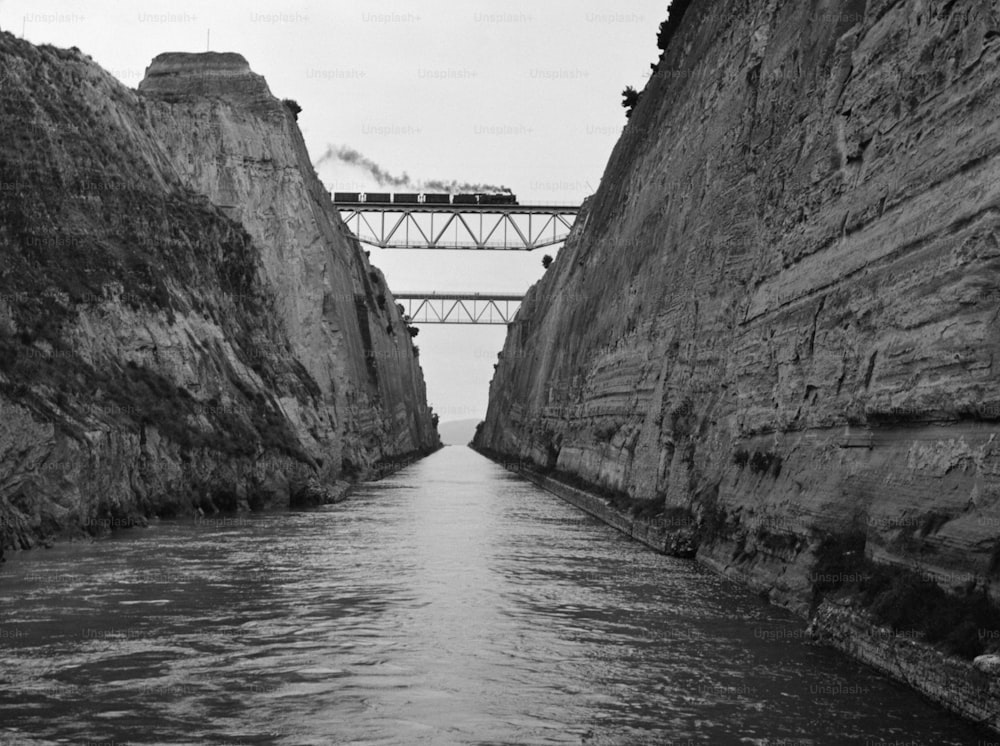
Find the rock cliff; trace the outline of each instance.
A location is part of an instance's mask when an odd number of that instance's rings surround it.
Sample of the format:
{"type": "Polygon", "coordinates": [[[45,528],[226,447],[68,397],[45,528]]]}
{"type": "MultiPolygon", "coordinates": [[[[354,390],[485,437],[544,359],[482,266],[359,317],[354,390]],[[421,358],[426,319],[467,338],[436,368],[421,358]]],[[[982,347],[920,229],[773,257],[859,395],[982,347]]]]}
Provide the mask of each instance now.
{"type": "Polygon", "coordinates": [[[1000,291],[1000,10],[989,0],[822,0],[818,2],[701,0],[690,5],[611,156],[602,182],[551,268],[529,293],[501,353],[477,446],[552,469],[652,510],[690,511],[700,530],[699,558],[804,613],[815,603],[817,561],[834,540],[876,563],[909,569],[947,589],[1000,591],[1000,385],[998,374],[1000,291]]]}
{"type": "Polygon", "coordinates": [[[294,114],[236,54],[160,55],[137,92],[124,87],[78,51],[38,47],[0,33],[0,118],[4,134],[0,146],[0,548],[29,547],[49,537],[144,523],[147,517],[324,501],[337,483],[438,446],[415,351],[383,277],[345,232],[310,164],[294,114]]]}

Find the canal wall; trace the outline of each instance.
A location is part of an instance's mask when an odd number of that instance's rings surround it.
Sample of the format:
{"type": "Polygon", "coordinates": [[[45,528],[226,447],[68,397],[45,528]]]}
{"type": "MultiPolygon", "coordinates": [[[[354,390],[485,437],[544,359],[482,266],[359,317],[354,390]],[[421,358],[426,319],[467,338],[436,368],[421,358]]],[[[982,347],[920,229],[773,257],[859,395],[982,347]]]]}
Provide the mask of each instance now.
{"type": "Polygon", "coordinates": [[[996,676],[995,662],[991,660],[968,661],[947,655],[904,633],[897,633],[886,627],[875,624],[864,615],[849,607],[824,600],[810,621],[809,631],[813,639],[830,646],[913,688],[945,708],[1000,732],[1000,677],[996,676]]]}
{"type": "Polygon", "coordinates": [[[996,600],[1000,598],[1000,341],[996,322],[1000,283],[1000,141],[994,112],[1000,108],[1000,8],[984,0],[931,3],[920,0],[824,0],[809,5],[791,0],[700,0],[673,4],[684,16],[662,27],[662,53],[591,196],[552,265],[527,294],[496,363],[487,414],[474,443],[653,514],[694,516],[699,560],[809,619],[823,600],[847,596],[967,660],[1000,652],[996,600]]]}
{"type": "Polygon", "coordinates": [[[683,515],[637,518],[612,506],[603,498],[578,487],[572,486],[551,475],[547,475],[522,460],[509,460],[484,453],[506,468],[517,473],[540,487],[658,552],[672,556],[687,558],[694,558],[696,550],[695,525],[692,517],[683,515]]]}
{"type": "Polygon", "coordinates": [[[1000,141],[993,112],[1000,108],[1000,8],[980,0],[931,5],[920,0],[825,0],[818,10],[790,1],[700,0],[689,5],[609,159],[604,175],[552,265],[527,294],[507,337],[491,383],[488,411],[475,443],[578,478],[603,489],[690,510],[719,528],[699,550],[744,577],[808,606],[815,552],[826,537],[863,533],[866,555],[937,578],[950,591],[962,590],[968,577],[1000,599],[1000,380],[994,372],[1000,345],[995,319],[1000,293],[1000,141]]]}

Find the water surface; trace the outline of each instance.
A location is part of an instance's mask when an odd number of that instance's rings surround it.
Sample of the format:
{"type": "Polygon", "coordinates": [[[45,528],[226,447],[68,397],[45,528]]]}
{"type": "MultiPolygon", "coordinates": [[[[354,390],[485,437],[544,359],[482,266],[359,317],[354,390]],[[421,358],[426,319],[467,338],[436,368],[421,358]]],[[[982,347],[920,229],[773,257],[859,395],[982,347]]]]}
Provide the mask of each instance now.
{"type": "Polygon", "coordinates": [[[949,715],[914,693],[829,650],[807,644],[801,621],[688,561],[662,557],[463,447],[450,447],[380,482],[359,488],[348,502],[314,511],[163,523],[96,542],[68,544],[17,555],[0,568],[0,746],[19,744],[590,744],[907,745],[1000,743],[1000,738],[949,715]]]}

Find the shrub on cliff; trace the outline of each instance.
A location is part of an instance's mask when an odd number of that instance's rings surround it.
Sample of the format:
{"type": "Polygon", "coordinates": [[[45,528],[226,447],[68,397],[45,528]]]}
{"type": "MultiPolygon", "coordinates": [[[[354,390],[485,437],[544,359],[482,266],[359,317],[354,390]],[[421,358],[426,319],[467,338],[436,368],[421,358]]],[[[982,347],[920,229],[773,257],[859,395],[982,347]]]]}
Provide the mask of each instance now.
{"type": "Polygon", "coordinates": [[[749,461],[749,465],[752,472],[756,474],[765,474],[770,472],[773,477],[777,478],[780,474],[782,466],[782,458],[779,454],[770,451],[764,452],[755,451],[749,461]]]}
{"type": "Polygon", "coordinates": [[[542,261],[543,268],[548,269],[553,261],[553,257],[547,254],[543,256],[542,261]]]}
{"type": "Polygon", "coordinates": [[[626,118],[630,118],[634,109],[641,97],[641,93],[630,85],[629,84],[622,92],[623,99],[621,104],[626,110],[626,118]]]}
{"type": "Polygon", "coordinates": [[[672,37],[677,30],[681,22],[686,11],[691,4],[692,0],[673,0],[668,11],[668,17],[659,25],[657,36],[657,47],[661,50],[666,50],[672,37]]]}
{"type": "Polygon", "coordinates": [[[290,110],[294,117],[297,122],[298,119],[298,114],[302,111],[302,107],[293,99],[283,99],[282,103],[290,110]]]}

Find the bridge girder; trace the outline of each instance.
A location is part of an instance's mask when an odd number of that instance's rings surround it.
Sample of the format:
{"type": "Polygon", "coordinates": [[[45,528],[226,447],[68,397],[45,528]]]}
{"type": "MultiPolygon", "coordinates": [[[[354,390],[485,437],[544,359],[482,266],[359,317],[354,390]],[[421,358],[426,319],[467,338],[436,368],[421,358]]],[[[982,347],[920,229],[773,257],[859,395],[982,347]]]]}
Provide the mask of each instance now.
{"type": "Polygon", "coordinates": [[[567,239],[580,206],[476,205],[337,205],[345,224],[354,236],[363,243],[385,249],[415,248],[420,249],[512,250],[529,251],[561,243],[567,239]]]}
{"type": "Polygon", "coordinates": [[[417,324],[480,324],[505,325],[513,322],[524,296],[517,294],[489,293],[430,293],[407,292],[394,295],[396,301],[402,304],[411,322],[417,324]]]}

